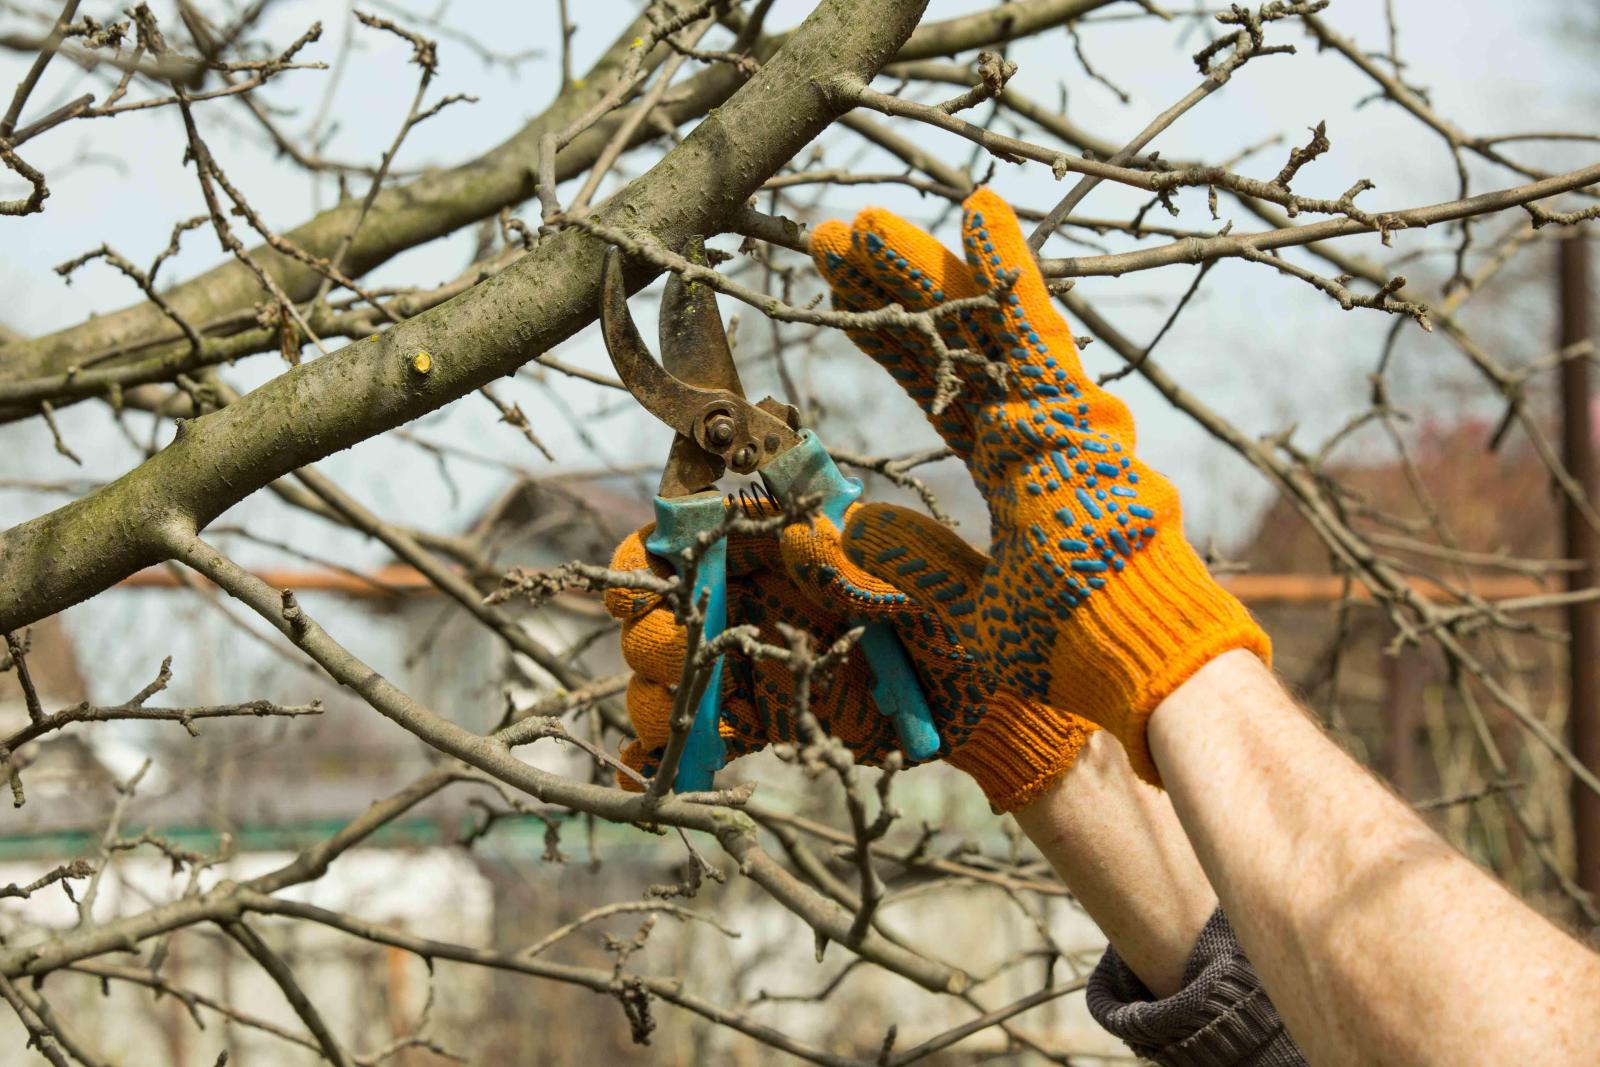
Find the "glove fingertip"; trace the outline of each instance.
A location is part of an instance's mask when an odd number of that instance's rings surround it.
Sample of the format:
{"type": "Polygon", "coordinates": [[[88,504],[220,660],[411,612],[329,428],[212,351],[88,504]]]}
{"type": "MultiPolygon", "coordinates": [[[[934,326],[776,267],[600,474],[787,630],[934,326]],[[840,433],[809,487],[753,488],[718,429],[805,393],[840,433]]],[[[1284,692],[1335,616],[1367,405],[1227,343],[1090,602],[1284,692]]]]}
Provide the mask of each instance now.
{"type": "Polygon", "coordinates": [[[852,233],[854,259],[872,280],[902,306],[915,310],[935,307],[949,300],[962,299],[976,294],[978,290],[965,263],[929,233],[884,209],[868,208],[858,214],[852,233]]]}
{"type": "Polygon", "coordinates": [[[1019,298],[1029,317],[1055,316],[1037,261],[1023,234],[1015,211],[1000,197],[985,185],[970,195],[963,205],[962,245],[966,259],[976,275],[981,287],[987,289],[997,282],[1001,271],[1018,274],[1010,292],[1019,298]]]}
{"type": "MultiPolygon", "coordinates": [[[[654,556],[645,547],[646,538],[654,531],[654,524],[648,524],[624,537],[613,553],[611,569],[624,572],[639,571],[661,578],[671,577],[673,573],[670,565],[654,556]]],[[[606,589],[603,595],[604,607],[615,618],[626,620],[639,617],[654,609],[660,602],[659,595],[644,589],[620,587],[606,589]]]]}
{"type": "MultiPolygon", "coordinates": [[[[622,746],[619,754],[622,764],[643,776],[648,757],[642,744],[637,740],[630,740],[622,746]]],[[[644,793],[645,786],[640,781],[618,769],[615,776],[618,786],[625,791],[635,793],[644,793]]]]}
{"type": "Polygon", "coordinates": [[[854,565],[842,551],[840,532],[826,516],[816,516],[809,522],[799,522],[786,527],[780,533],[783,559],[790,580],[818,606],[833,608],[842,600],[848,615],[876,616],[891,614],[912,609],[908,596],[896,586],[854,565]]]}
{"type": "Polygon", "coordinates": [[[1007,202],[987,184],[979,187],[963,201],[963,209],[964,219],[970,220],[974,214],[988,217],[977,220],[980,225],[986,220],[992,224],[1004,222],[1014,229],[1020,229],[1015,212],[1007,202]]]}
{"type": "Polygon", "coordinates": [[[851,243],[851,229],[841,220],[833,219],[821,223],[812,232],[812,254],[817,266],[825,271],[837,266],[839,261],[847,254],[851,243]]]}
{"type": "Polygon", "coordinates": [[[627,716],[641,742],[658,747],[667,743],[667,737],[672,736],[672,689],[669,684],[636,672],[627,682],[627,716]]]}
{"type": "Polygon", "coordinates": [[[869,505],[848,525],[844,540],[845,555],[854,565],[905,592],[913,610],[931,613],[944,627],[944,639],[959,644],[963,635],[974,633],[977,605],[991,561],[948,527],[921,513],[891,505],[869,505]]]}

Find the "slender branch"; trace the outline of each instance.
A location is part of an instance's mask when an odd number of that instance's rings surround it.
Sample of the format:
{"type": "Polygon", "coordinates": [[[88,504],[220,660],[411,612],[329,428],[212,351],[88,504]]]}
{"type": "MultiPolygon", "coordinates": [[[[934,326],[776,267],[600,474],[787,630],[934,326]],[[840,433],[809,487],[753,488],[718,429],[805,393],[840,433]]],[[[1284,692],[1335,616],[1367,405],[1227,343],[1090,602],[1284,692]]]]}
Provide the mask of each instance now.
{"type": "Polygon", "coordinates": [[[32,191],[25,198],[10,200],[0,200],[0,216],[22,216],[42,211],[44,200],[50,195],[48,187],[42,174],[16,155],[10,143],[5,138],[0,138],[0,163],[29,183],[32,191]]]}
{"type": "Polygon", "coordinates": [[[24,1001],[19,992],[6,977],[0,974],[0,994],[16,1013],[28,1034],[28,1040],[25,1047],[35,1048],[56,1067],[69,1067],[68,1061],[56,1043],[57,1035],[47,1027],[36,1012],[24,1001]]]}
{"type": "Polygon", "coordinates": [[[5,112],[0,118],[0,142],[10,139],[15,131],[23,108],[47,67],[56,54],[65,35],[66,28],[75,15],[80,0],[66,0],[48,36],[39,49],[39,54],[17,87],[5,112]]]}
{"type": "MultiPolygon", "coordinates": [[[[1150,249],[1114,255],[1041,260],[1041,268],[1051,277],[1113,276],[1178,263],[1199,263],[1211,259],[1246,255],[1245,249],[1262,252],[1362,233],[1379,232],[1379,224],[1351,218],[1338,218],[1257,233],[1182,240],[1150,249]]],[[[1600,184],[1600,163],[1532,183],[1429,206],[1382,213],[1392,229],[1417,229],[1497,211],[1600,184]]]]}
{"type": "MultiPolygon", "coordinates": [[[[1147,144],[1200,102],[1231,80],[1233,73],[1257,55],[1278,53],[1277,49],[1262,48],[1258,25],[1253,33],[1243,28],[1230,39],[1234,49],[1223,63],[1213,66],[1200,62],[1206,78],[1180,100],[1156,116],[1130,141],[1107,161],[1119,167],[1132,161],[1147,144]]],[[[1103,178],[1087,173],[1073,188],[1040,222],[1028,238],[1029,247],[1036,253],[1053,232],[1103,178]]],[[[1286,188],[1293,171],[1279,174],[1273,184],[1286,188]]],[[[1327,6],[1325,0],[1317,5],[1289,5],[1290,7],[1327,6]]]]}
{"type": "Polygon", "coordinates": [[[175,708],[148,708],[133,704],[117,706],[91,706],[86,702],[43,716],[0,742],[0,748],[14,752],[22,745],[43,735],[80,723],[120,721],[161,721],[178,723],[195,735],[192,723],[198,720],[252,717],[280,717],[293,718],[322,715],[324,708],[318,700],[304,705],[286,706],[263,700],[255,700],[236,704],[196,706],[175,708]]]}
{"type": "Polygon", "coordinates": [[[324,1058],[337,1067],[355,1067],[354,1061],[347,1055],[334,1037],[309,997],[299,984],[292,971],[279,955],[273,952],[253,929],[243,921],[224,922],[222,928],[276,983],[293,1009],[316,1040],[324,1058]]]}

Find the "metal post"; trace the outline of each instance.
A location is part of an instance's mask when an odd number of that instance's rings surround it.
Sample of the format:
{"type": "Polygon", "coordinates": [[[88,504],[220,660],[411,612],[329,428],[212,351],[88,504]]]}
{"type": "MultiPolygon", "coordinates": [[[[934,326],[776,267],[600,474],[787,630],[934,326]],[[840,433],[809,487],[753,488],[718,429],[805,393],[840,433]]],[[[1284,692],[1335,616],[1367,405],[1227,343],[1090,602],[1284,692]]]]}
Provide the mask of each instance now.
{"type": "MultiPolygon", "coordinates": [[[[1600,771],[1600,601],[1570,604],[1566,614],[1570,640],[1568,724],[1572,751],[1584,765],[1600,771]]],[[[1589,358],[1567,358],[1561,365],[1563,463],[1591,500],[1600,503],[1596,488],[1594,446],[1590,409],[1589,358]]],[[[1560,346],[1573,345],[1592,338],[1588,237],[1579,229],[1559,242],[1560,346]]],[[[1572,795],[1578,883],[1589,892],[1600,897],[1600,796],[1574,781],[1572,795]]],[[[1569,499],[1564,504],[1564,546],[1567,557],[1582,563],[1567,578],[1568,590],[1590,589],[1600,583],[1600,537],[1569,499]]]]}

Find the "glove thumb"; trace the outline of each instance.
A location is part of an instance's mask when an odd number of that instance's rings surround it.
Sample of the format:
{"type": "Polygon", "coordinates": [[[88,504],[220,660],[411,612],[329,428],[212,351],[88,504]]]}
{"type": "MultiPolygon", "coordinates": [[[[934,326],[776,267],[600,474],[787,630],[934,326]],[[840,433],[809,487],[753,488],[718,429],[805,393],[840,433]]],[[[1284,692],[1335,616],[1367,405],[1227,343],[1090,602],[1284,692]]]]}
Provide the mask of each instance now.
{"type": "Polygon", "coordinates": [[[889,504],[868,504],[855,508],[847,517],[841,543],[848,562],[874,580],[899,591],[918,607],[937,616],[950,629],[967,641],[976,636],[976,603],[992,561],[943,524],[917,511],[889,504]]]}
{"type": "MultiPolygon", "coordinates": [[[[891,505],[873,503],[850,514],[842,540],[845,555],[859,570],[900,590],[942,626],[946,640],[983,664],[983,648],[977,640],[978,602],[994,600],[980,595],[986,584],[995,582],[993,562],[946,526],[921,513],[891,505]]],[[[949,762],[974,777],[996,811],[1011,811],[1029,804],[1070,767],[1095,726],[1080,718],[995,686],[984,699],[985,712],[949,753],[949,762]]]]}

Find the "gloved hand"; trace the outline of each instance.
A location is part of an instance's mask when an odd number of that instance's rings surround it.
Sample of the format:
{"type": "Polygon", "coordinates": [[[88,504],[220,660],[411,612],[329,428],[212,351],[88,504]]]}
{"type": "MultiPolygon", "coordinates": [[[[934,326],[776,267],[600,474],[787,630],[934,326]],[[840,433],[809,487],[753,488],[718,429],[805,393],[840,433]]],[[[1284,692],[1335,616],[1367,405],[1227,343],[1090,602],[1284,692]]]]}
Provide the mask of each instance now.
{"type": "MultiPolygon", "coordinates": [[[[761,642],[786,647],[779,623],[810,633],[819,652],[863,620],[886,617],[895,626],[922,686],[942,741],[938,755],[973,776],[997,812],[1024,806],[1069,768],[1093,726],[999,689],[950,628],[869,570],[856,567],[842,556],[838,535],[797,526],[778,534],[729,536],[727,564],[728,626],[757,625],[761,642]],[[854,581],[855,618],[848,618],[821,585],[854,581]]],[[[622,622],[622,651],[634,673],[625,699],[638,739],[623,747],[623,762],[650,777],[669,738],[673,691],[681,676],[686,634],[660,596],[637,589],[611,589],[605,595],[606,608],[622,622]]],[[[786,664],[725,652],[720,729],[729,761],[772,742],[795,740],[792,674],[786,664]]],[[[879,712],[870,695],[871,674],[859,646],[830,676],[815,680],[809,707],[824,729],[843,740],[861,762],[878,766],[899,746],[891,721],[879,712]]],[[[672,577],[672,568],[643,547],[653,527],[648,526],[624,539],[612,561],[614,570],[648,570],[660,577],[672,577]]],[[[893,562],[871,565],[875,571],[893,571],[893,562]]],[[[871,507],[857,504],[846,520],[871,507]]]]}
{"type": "MultiPolygon", "coordinates": [[[[940,320],[944,343],[981,353],[1007,371],[999,377],[965,366],[956,400],[935,416],[935,357],[922,334],[902,328],[855,334],[852,338],[916,399],[948,445],[961,456],[990,508],[992,561],[975,553],[949,529],[918,513],[877,504],[848,517],[841,537],[849,561],[876,572],[939,617],[1002,688],[1054,708],[1069,708],[1118,735],[1142,778],[1159,781],[1145,738],[1145,721],[1157,705],[1203,664],[1229,649],[1246,648],[1268,660],[1269,639],[1237,600],[1217,585],[1184,537],[1175,487],[1134,456],[1134,428],[1126,405],[1091,382],[1008,205],[982,188],[963,205],[963,261],[928,234],[884,210],[864,209],[851,226],[825,222],[813,235],[814,257],[840,309],[865,311],[895,303],[914,311],[994,291],[1000,308],[963,311],[940,320]]],[[[851,602],[849,587],[839,584],[834,593],[851,602]]]]}

